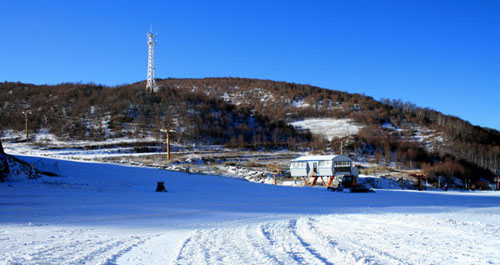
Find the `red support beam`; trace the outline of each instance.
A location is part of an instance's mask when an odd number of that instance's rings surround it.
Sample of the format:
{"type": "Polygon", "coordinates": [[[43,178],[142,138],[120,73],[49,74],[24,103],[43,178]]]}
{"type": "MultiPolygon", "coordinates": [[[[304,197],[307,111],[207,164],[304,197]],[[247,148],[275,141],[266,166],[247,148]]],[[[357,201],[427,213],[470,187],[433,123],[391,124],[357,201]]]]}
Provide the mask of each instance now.
{"type": "Polygon", "coordinates": [[[329,179],[328,184],[327,182],[327,187],[331,187],[330,186],[332,183],[334,179],[334,176],[331,176],[329,179]]]}
{"type": "Polygon", "coordinates": [[[315,176],[313,179],[312,184],[311,182],[311,186],[315,186],[317,182],[318,178],[318,176],[315,176]]]}
{"type": "Polygon", "coordinates": [[[324,177],[320,177],[322,182],[322,185],[326,187],[326,183],[323,178],[324,177]]]}

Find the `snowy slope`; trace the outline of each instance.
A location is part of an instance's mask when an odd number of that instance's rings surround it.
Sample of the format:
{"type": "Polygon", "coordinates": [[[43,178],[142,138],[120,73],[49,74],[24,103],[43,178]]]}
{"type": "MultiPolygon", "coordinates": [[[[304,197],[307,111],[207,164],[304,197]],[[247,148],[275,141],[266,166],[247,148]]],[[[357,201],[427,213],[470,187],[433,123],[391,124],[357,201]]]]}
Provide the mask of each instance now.
{"type": "MultiPolygon", "coordinates": [[[[19,181],[0,184],[0,264],[277,264],[499,264],[500,254],[497,248],[500,244],[500,192],[427,192],[380,190],[372,194],[333,193],[322,188],[298,188],[257,184],[234,179],[107,164],[74,162],[61,160],[58,167],[64,177],[19,181]],[[153,193],[157,181],[165,181],[168,193],[153,193]]],[[[40,158],[23,157],[30,162],[40,158]]]]}
{"type": "MultiPolygon", "coordinates": [[[[55,158],[85,160],[91,160],[97,158],[122,156],[144,156],[158,153],[137,152],[134,148],[134,144],[158,143],[158,140],[151,137],[135,139],[133,138],[120,138],[110,139],[103,141],[86,141],[80,140],[62,141],[57,139],[55,135],[44,132],[33,134],[33,141],[27,142],[5,141],[4,148],[6,153],[13,154],[36,156],[47,156],[55,158]]],[[[7,135],[7,139],[23,139],[11,131],[7,135]]]]}
{"type": "Polygon", "coordinates": [[[290,125],[300,129],[309,129],[312,134],[322,135],[329,141],[335,138],[341,138],[343,137],[357,134],[361,126],[348,119],[319,118],[313,119],[307,119],[290,123],[290,125]]]}

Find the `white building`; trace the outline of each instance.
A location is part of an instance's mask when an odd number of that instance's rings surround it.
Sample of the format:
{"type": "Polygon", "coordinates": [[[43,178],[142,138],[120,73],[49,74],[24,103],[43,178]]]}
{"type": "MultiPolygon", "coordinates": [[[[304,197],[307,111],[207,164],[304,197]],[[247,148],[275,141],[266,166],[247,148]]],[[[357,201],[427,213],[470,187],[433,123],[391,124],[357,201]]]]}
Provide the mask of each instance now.
{"type": "Polygon", "coordinates": [[[329,177],[358,176],[358,171],[357,167],[354,167],[351,159],[344,155],[317,155],[315,156],[302,156],[291,160],[290,165],[290,172],[292,177],[329,177]]]}

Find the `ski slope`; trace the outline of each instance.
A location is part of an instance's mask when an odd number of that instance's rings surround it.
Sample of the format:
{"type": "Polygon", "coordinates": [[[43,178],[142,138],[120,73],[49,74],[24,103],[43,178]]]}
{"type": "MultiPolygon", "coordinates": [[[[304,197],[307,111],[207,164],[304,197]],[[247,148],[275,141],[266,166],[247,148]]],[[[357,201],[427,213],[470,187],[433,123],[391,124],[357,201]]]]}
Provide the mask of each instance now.
{"type": "Polygon", "coordinates": [[[319,118],[311,118],[289,123],[294,127],[300,129],[308,129],[313,134],[322,135],[329,141],[335,138],[342,138],[348,136],[357,134],[362,127],[361,125],[357,124],[350,119],[319,118]]]}
{"type": "MultiPolygon", "coordinates": [[[[500,192],[424,192],[393,190],[382,190],[369,194],[334,193],[321,188],[273,186],[208,175],[198,175],[137,167],[59,160],[59,169],[64,176],[59,178],[44,177],[34,180],[24,180],[0,184],[0,264],[500,264],[500,192]],[[167,193],[154,193],[156,181],[165,181],[167,193]]],[[[40,158],[21,157],[29,162],[40,158]]]]}

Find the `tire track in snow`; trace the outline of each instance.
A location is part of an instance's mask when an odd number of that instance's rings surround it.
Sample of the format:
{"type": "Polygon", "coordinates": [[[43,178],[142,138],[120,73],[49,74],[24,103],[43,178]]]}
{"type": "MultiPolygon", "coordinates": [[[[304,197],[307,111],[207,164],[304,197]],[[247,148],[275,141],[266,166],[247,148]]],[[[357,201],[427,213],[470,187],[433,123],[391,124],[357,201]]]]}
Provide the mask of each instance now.
{"type": "MultiPolygon", "coordinates": [[[[22,243],[22,247],[18,246],[8,257],[2,258],[6,264],[109,264],[111,257],[137,243],[142,238],[135,236],[111,236],[107,234],[96,233],[96,231],[76,229],[65,229],[56,231],[32,231],[31,236],[39,240],[15,242],[17,246],[22,243]],[[55,232],[62,233],[57,236],[51,235],[55,232]]],[[[23,233],[26,240],[30,238],[29,233],[23,233]]]]}
{"type": "Polygon", "coordinates": [[[109,243],[110,244],[98,245],[89,251],[85,252],[80,256],[78,256],[73,259],[69,261],[69,264],[90,264],[88,263],[97,264],[102,264],[107,263],[109,252],[116,248],[123,249],[128,248],[126,247],[119,248],[126,243],[122,241],[114,241],[114,240],[109,243]]]}
{"type": "MultiPolygon", "coordinates": [[[[102,257],[100,257],[96,260],[102,260],[102,262],[98,262],[98,263],[105,264],[117,264],[117,260],[126,253],[131,251],[132,249],[144,244],[146,241],[151,239],[152,237],[150,236],[143,238],[137,236],[133,236],[131,237],[136,239],[132,242],[127,243],[129,244],[122,244],[126,246],[114,250],[114,248],[108,248],[109,250],[113,250],[113,252],[109,251],[102,251],[102,257]]],[[[93,257],[91,256],[89,255],[89,257],[93,257]]]]}
{"type": "Polygon", "coordinates": [[[272,249],[280,263],[291,264],[333,264],[329,261],[315,250],[311,248],[309,244],[296,232],[297,228],[297,219],[292,219],[287,221],[274,222],[268,223],[262,226],[262,233],[273,247],[272,249]]]}
{"type": "Polygon", "coordinates": [[[356,263],[360,264],[365,263],[373,264],[375,260],[367,260],[365,256],[358,256],[354,255],[351,248],[339,249],[336,242],[329,237],[322,234],[320,230],[311,224],[317,220],[307,218],[276,221],[231,228],[217,228],[205,230],[198,230],[184,241],[175,260],[175,264],[305,264],[321,264],[356,263]]]}
{"type": "Polygon", "coordinates": [[[265,226],[258,224],[253,224],[230,228],[219,228],[204,230],[198,230],[184,242],[175,261],[176,264],[285,264],[289,263],[290,258],[284,251],[275,251],[275,245],[265,236],[265,226]]]}
{"type": "MultiPolygon", "coordinates": [[[[296,237],[302,246],[312,255],[323,263],[326,264],[334,264],[327,259],[327,258],[322,256],[316,249],[311,247],[311,244],[307,243],[298,233],[298,231],[297,220],[291,220],[290,223],[291,230],[292,234],[296,237]]],[[[322,249],[325,245],[323,245],[319,248],[317,248],[318,250],[322,249]]],[[[307,230],[306,235],[307,233],[308,235],[311,230],[307,230]]]]}
{"type": "Polygon", "coordinates": [[[105,264],[131,264],[135,265],[140,264],[179,264],[176,260],[179,255],[181,249],[189,240],[194,231],[184,230],[167,230],[162,232],[147,236],[142,238],[136,243],[131,245],[127,248],[121,250],[109,258],[105,264]]]}
{"type": "Polygon", "coordinates": [[[396,238],[388,237],[385,229],[390,230],[394,228],[387,228],[387,220],[384,226],[379,226],[377,218],[368,218],[364,215],[362,219],[359,219],[355,216],[344,216],[332,215],[326,217],[322,216],[309,223],[312,230],[323,231],[318,233],[318,238],[334,238],[337,245],[337,249],[345,255],[345,258],[350,260],[350,262],[358,264],[408,264],[407,260],[400,259],[398,256],[393,254],[387,249],[385,244],[380,244],[380,241],[384,242],[394,242],[396,238]],[[377,242],[371,242],[375,238],[377,242]]]}
{"type": "Polygon", "coordinates": [[[191,259],[198,261],[208,261],[208,256],[207,252],[206,245],[210,240],[204,240],[199,236],[202,234],[207,233],[207,231],[201,230],[195,230],[193,234],[184,240],[181,247],[175,260],[175,264],[195,264],[191,259]],[[193,250],[193,248],[197,248],[198,251],[193,250]],[[194,247],[191,245],[195,245],[194,247]]]}
{"type": "Polygon", "coordinates": [[[372,253],[361,251],[365,247],[359,244],[359,237],[350,235],[350,232],[347,232],[347,237],[342,230],[346,228],[346,225],[338,220],[328,220],[331,222],[324,223],[324,221],[320,219],[307,218],[301,221],[302,228],[298,229],[299,233],[305,234],[304,237],[308,239],[312,246],[316,249],[322,249],[330,261],[334,264],[342,263],[355,264],[386,264],[387,260],[382,260],[372,253]],[[335,226],[339,227],[333,230],[331,226],[335,226]]]}
{"type": "Polygon", "coordinates": [[[480,223],[458,221],[446,218],[442,215],[408,214],[384,214],[371,215],[336,215],[318,216],[307,225],[313,226],[312,230],[320,231],[315,237],[317,242],[328,238],[333,239],[338,243],[337,248],[352,253],[357,263],[372,264],[447,264],[451,263],[466,264],[499,264],[492,257],[497,256],[494,243],[499,241],[480,223]]]}
{"type": "Polygon", "coordinates": [[[359,260],[353,255],[351,251],[339,247],[337,242],[329,235],[325,235],[324,231],[318,229],[314,224],[320,220],[308,217],[299,219],[296,226],[296,230],[297,236],[302,238],[302,239],[308,246],[312,251],[319,252],[322,254],[322,258],[325,264],[341,264],[345,263],[352,264],[359,262],[359,260]]]}
{"type": "Polygon", "coordinates": [[[59,228],[25,226],[4,228],[0,236],[0,263],[11,264],[270,264],[471,264],[498,264],[498,238],[495,233],[500,227],[500,221],[496,221],[486,222],[479,222],[471,218],[463,218],[463,214],[444,213],[434,214],[410,214],[392,213],[362,214],[337,214],[301,217],[303,218],[255,223],[234,224],[227,226],[219,225],[211,229],[162,231],[155,233],[140,231],[116,234],[114,230],[59,228]]]}
{"type": "Polygon", "coordinates": [[[250,225],[252,226],[247,226],[246,231],[246,237],[253,251],[257,255],[261,256],[261,260],[266,264],[281,264],[278,258],[270,252],[272,245],[267,239],[267,237],[263,234],[262,225],[250,225]]]}

